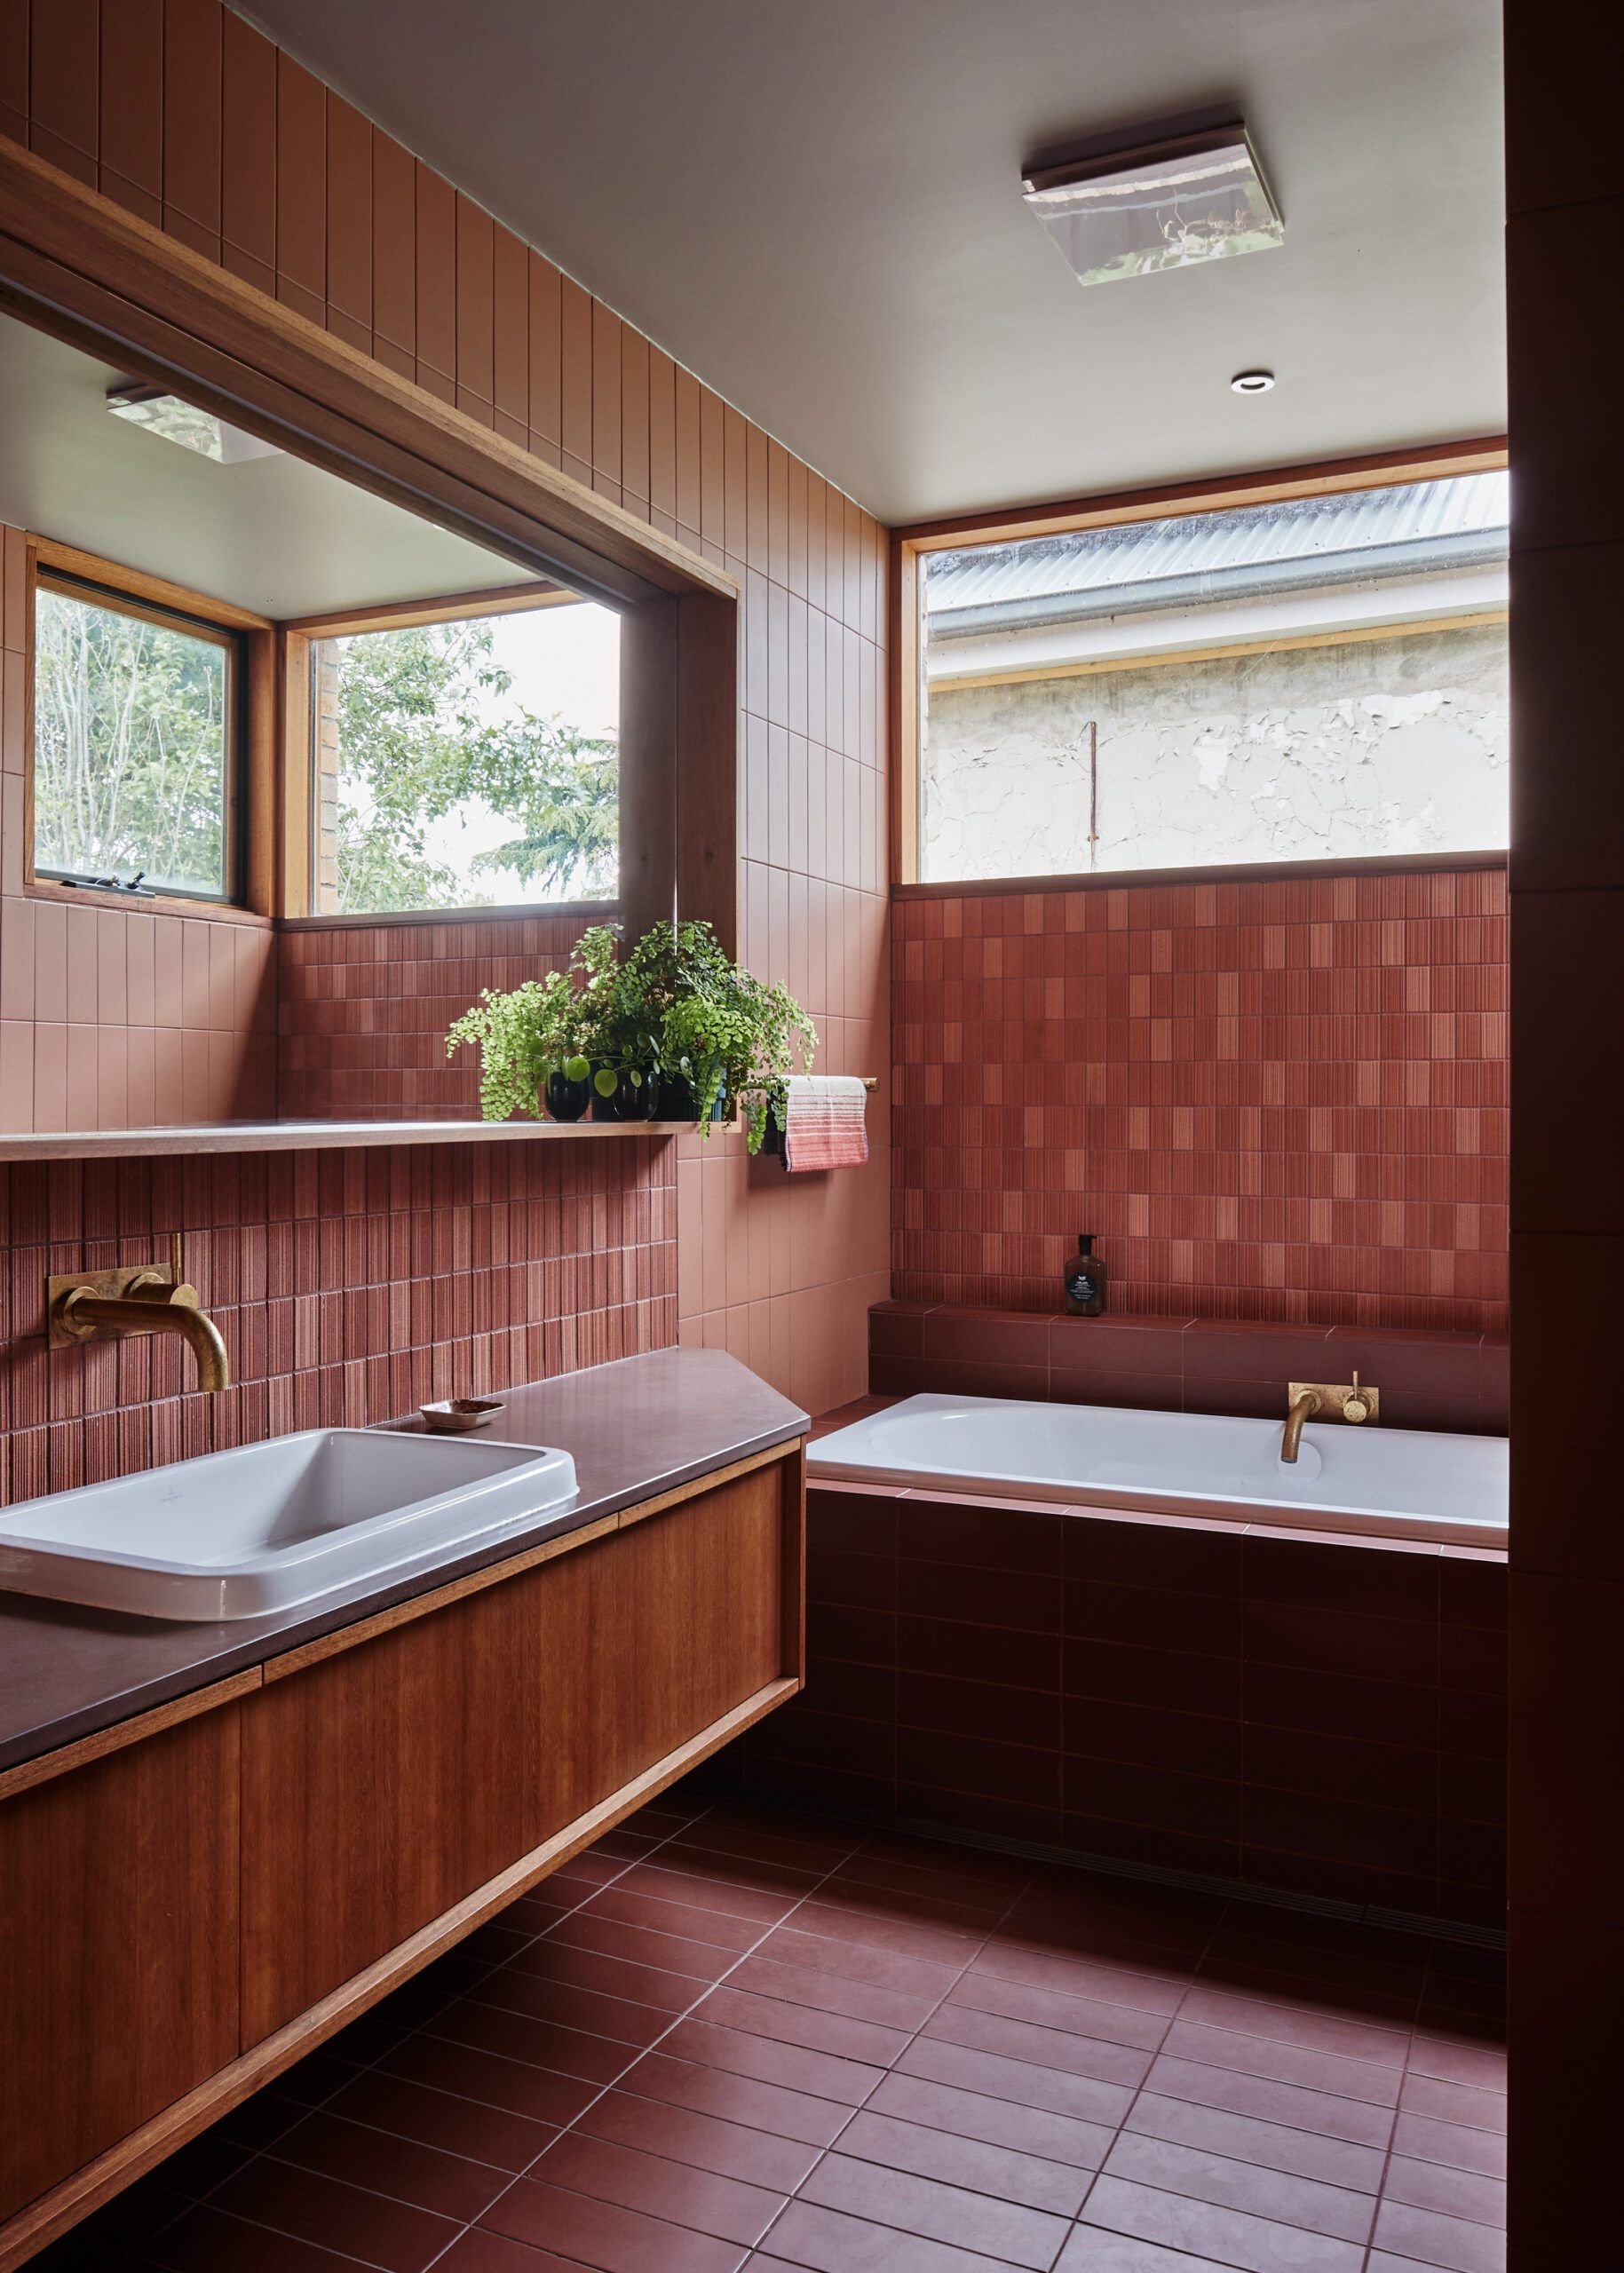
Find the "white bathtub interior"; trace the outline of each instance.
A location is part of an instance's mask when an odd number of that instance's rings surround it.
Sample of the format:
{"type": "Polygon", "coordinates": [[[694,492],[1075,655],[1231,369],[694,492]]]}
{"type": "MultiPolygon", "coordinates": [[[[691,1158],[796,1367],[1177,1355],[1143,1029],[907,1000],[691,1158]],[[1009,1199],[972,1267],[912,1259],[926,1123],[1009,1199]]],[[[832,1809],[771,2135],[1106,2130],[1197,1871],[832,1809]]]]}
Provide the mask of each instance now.
{"type": "Polygon", "coordinates": [[[1209,1415],[921,1393],[819,1439],[809,1449],[808,1473],[812,1481],[844,1481],[1223,1517],[1240,1521],[1504,1548],[1508,1504],[1508,1446],[1505,1438],[1310,1421],[1295,1464],[1281,1460],[1282,1421],[1209,1415]]]}

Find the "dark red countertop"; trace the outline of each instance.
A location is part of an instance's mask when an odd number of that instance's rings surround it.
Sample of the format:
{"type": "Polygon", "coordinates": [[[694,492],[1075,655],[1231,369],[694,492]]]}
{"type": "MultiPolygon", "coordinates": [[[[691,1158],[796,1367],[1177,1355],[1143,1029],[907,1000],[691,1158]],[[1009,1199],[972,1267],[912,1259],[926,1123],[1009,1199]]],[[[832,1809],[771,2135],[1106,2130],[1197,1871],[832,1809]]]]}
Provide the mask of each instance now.
{"type": "Polygon", "coordinates": [[[639,1356],[503,1392],[508,1406],[488,1432],[494,1440],[567,1449],[575,1460],[579,1489],[573,1507],[538,1517],[533,1531],[518,1529],[392,1583],[367,1583],[260,1619],[180,1624],[0,1591],[0,1769],[7,1769],[473,1572],[520,1554],[537,1538],[567,1532],[800,1435],[808,1428],[807,1415],[724,1351],[672,1350],[639,1356]]]}

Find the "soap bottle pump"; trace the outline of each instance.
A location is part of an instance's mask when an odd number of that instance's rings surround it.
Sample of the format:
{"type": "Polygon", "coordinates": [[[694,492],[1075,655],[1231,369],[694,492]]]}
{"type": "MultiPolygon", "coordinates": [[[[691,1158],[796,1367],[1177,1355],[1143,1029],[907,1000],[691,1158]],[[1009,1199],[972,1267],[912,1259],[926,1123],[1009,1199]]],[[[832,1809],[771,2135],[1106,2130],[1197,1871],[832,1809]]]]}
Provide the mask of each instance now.
{"type": "Polygon", "coordinates": [[[1105,1308],[1105,1271],[1100,1258],[1094,1254],[1095,1234],[1080,1234],[1077,1253],[1066,1264],[1063,1282],[1064,1306],[1070,1314],[1085,1317],[1099,1316],[1105,1308]]]}

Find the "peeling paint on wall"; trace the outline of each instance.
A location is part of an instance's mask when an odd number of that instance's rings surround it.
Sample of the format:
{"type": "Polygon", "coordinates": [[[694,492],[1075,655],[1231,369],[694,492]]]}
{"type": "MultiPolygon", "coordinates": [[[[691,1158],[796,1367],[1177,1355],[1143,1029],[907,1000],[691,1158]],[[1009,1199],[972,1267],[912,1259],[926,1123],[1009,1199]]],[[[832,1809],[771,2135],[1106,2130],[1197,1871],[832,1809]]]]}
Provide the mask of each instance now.
{"type": "Polygon", "coordinates": [[[926,881],[1485,850],[1508,843],[1509,696],[1504,624],[1475,627],[994,686],[931,687],[923,753],[922,872],[926,881]]]}

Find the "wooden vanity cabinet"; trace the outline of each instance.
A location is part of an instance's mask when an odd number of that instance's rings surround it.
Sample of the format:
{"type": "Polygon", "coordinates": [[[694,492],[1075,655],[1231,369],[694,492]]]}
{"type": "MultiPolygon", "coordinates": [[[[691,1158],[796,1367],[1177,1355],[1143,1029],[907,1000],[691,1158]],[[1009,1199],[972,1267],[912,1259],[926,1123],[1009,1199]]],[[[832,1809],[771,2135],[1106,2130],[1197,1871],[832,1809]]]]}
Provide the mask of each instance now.
{"type": "Polygon", "coordinates": [[[0,1804],[0,2219],[5,2219],[236,2058],[240,2047],[238,1998],[238,1719],[234,1701],[14,1794],[0,1804]]]}
{"type": "Polygon", "coordinates": [[[268,1680],[244,1706],[242,1726],[242,2029],[245,2046],[270,2034],[548,1841],[783,1674],[781,1477],[762,1468],[326,1658],[268,1680]]]}
{"type": "Polygon", "coordinates": [[[12,2268],[798,1687],[803,1666],[804,1464],[799,1439],[269,1660],[219,1686],[0,1777],[0,2273],[12,2268]]]}

